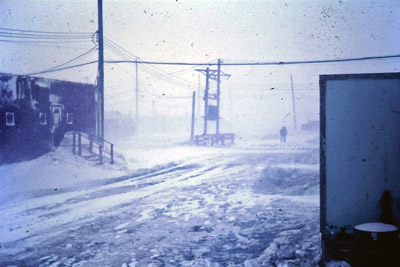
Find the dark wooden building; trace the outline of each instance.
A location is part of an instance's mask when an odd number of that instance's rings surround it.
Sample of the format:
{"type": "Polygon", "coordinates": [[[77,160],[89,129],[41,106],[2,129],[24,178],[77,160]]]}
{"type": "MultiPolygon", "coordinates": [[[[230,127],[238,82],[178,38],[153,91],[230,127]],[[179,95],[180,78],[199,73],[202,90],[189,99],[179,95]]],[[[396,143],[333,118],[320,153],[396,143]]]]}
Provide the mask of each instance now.
{"type": "Polygon", "coordinates": [[[69,131],[81,131],[94,136],[96,124],[96,115],[95,86],[91,84],[86,84],[56,80],[35,77],[6,74],[0,73],[0,164],[7,163],[34,158],[50,150],[53,146],[58,147],[65,133],[69,131]]]}

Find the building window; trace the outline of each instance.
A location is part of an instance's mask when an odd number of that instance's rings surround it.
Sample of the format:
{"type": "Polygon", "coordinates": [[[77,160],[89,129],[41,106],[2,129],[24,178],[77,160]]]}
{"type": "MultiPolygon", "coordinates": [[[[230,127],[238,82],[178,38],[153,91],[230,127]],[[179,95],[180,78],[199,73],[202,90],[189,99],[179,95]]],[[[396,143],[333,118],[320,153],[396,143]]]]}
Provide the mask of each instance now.
{"type": "Polygon", "coordinates": [[[45,125],[47,124],[47,120],[46,113],[40,112],[39,115],[39,121],[40,125],[45,125]]]}
{"type": "Polygon", "coordinates": [[[9,126],[15,126],[14,112],[6,112],[6,125],[9,126]]]}
{"type": "Polygon", "coordinates": [[[72,113],[67,113],[67,124],[73,124],[73,118],[72,113]]]}

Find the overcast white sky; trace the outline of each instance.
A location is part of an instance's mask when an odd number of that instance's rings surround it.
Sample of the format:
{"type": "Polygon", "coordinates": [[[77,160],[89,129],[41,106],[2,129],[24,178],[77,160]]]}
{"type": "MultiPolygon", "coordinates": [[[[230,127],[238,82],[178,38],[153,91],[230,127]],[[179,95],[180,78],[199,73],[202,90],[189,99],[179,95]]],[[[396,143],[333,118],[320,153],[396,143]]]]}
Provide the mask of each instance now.
{"type": "MultiPolygon", "coordinates": [[[[118,1],[104,0],[104,33],[106,37],[144,60],[159,61],[208,62],[220,58],[227,62],[260,61],[284,61],[315,60],[400,54],[400,1],[277,1],[214,1],[208,0],[118,1]]],[[[285,119],[291,111],[290,74],[293,74],[300,122],[318,118],[318,74],[378,72],[397,72],[400,60],[383,60],[366,62],[289,66],[259,67],[223,67],[224,72],[232,74],[231,79],[222,82],[223,100],[230,105],[223,105],[222,116],[246,114],[254,117],[258,114],[279,118],[279,122],[285,123],[285,119]],[[277,90],[271,92],[272,87],[277,90]]],[[[6,28],[45,31],[80,32],[95,32],[97,28],[97,1],[70,1],[13,1],[0,1],[0,26],[6,28]]],[[[190,96],[193,90],[197,90],[198,74],[192,70],[176,73],[178,82],[166,82],[156,75],[180,71],[189,67],[161,67],[143,66],[140,71],[142,113],[150,113],[154,106],[157,114],[173,113],[178,114],[190,110],[190,99],[167,99],[160,97],[163,93],[169,96],[190,96]]],[[[94,45],[90,40],[86,43],[58,44],[59,47],[37,46],[0,42],[0,72],[24,74],[45,70],[67,61],[89,50],[94,45]]],[[[106,65],[106,104],[109,109],[119,109],[125,112],[133,106],[135,69],[132,65],[106,65]],[[123,98],[118,95],[122,92],[127,92],[123,98]]],[[[93,83],[97,72],[97,66],[93,65],[72,70],[41,75],[46,77],[93,83]]],[[[105,59],[121,59],[106,42],[105,59]]],[[[81,63],[97,59],[96,53],[92,53],[73,63],[81,63]]]]}

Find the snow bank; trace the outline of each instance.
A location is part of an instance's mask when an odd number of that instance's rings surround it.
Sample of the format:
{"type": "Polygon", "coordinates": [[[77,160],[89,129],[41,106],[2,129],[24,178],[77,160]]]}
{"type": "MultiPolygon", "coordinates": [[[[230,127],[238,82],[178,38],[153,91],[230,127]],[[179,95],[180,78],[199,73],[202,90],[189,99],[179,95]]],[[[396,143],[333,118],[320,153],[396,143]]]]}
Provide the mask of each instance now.
{"type": "MultiPolygon", "coordinates": [[[[276,237],[257,259],[246,260],[244,266],[248,267],[265,266],[318,266],[321,259],[321,254],[320,247],[316,245],[320,242],[320,237],[318,234],[314,235],[297,230],[291,230],[287,231],[282,231],[277,238],[276,237]]],[[[305,230],[309,229],[311,227],[316,227],[316,220],[307,226],[305,230]]]]}
{"type": "Polygon", "coordinates": [[[90,182],[97,182],[111,178],[128,174],[121,161],[114,165],[107,164],[100,166],[97,161],[89,161],[79,156],[73,155],[70,147],[59,147],[54,151],[46,154],[34,160],[15,163],[0,166],[0,186],[2,189],[0,193],[0,205],[4,204],[12,200],[48,194],[64,190],[70,188],[75,188],[80,185],[90,182]]]}

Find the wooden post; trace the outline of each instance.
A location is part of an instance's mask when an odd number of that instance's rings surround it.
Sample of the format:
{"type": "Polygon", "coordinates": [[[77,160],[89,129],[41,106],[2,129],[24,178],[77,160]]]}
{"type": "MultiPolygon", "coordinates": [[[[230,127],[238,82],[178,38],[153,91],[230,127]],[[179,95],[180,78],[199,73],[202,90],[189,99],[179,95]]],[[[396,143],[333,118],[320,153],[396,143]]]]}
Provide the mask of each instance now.
{"type": "Polygon", "coordinates": [[[220,85],[221,79],[220,81],[221,71],[221,59],[218,59],[218,65],[217,82],[217,114],[216,127],[216,131],[217,139],[219,134],[220,118],[220,85]]]}
{"type": "Polygon", "coordinates": [[[82,134],[78,133],[78,152],[80,157],[82,155],[81,140],[81,135],[82,134]]]}
{"type": "Polygon", "coordinates": [[[89,150],[92,155],[93,152],[93,142],[94,141],[90,140],[89,150]]]}
{"type": "Polygon", "coordinates": [[[103,162],[102,153],[102,147],[99,143],[99,154],[100,164],[104,163],[103,162]]]}
{"type": "Polygon", "coordinates": [[[99,46],[98,51],[99,51],[98,70],[98,82],[97,80],[98,88],[98,105],[100,106],[99,119],[99,129],[98,135],[100,143],[103,144],[104,136],[104,54],[103,31],[103,9],[102,0],[98,0],[98,42],[99,46]]]}
{"type": "Polygon", "coordinates": [[[111,144],[111,164],[114,164],[114,161],[113,156],[114,158],[113,147],[115,145],[111,144]]]}
{"type": "Polygon", "coordinates": [[[200,93],[201,89],[200,76],[200,74],[198,74],[198,90],[197,95],[198,93],[197,100],[197,104],[198,102],[197,109],[197,114],[198,114],[197,116],[201,115],[200,114],[200,105],[201,107],[200,102],[201,104],[200,100],[201,102],[200,96],[201,98],[201,91],[200,93]]]}
{"type": "Polygon", "coordinates": [[[77,134],[73,133],[73,154],[74,156],[76,152],[76,148],[75,145],[76,147],[75,136],[77,134]]]}
{"type": "Polygon", "coordinates": [[[207,66],[206,71],[206,85],[204,98],[205,102],[205,106],[204,121],[204,135],[208,134],[207,133],[207,124],[208,116],[207,118],[208,104],[208,98],[209,80],[209,69],[207,66]]]}
{"type": "Polygon", "coordinates": [[[197,92],[193,91],[192,104],[192,112],[191,129],[191,136],[190,140],[193,141],[194,137],[194,133],[195,119],[195,101],[196,93],[197,92]]]}

